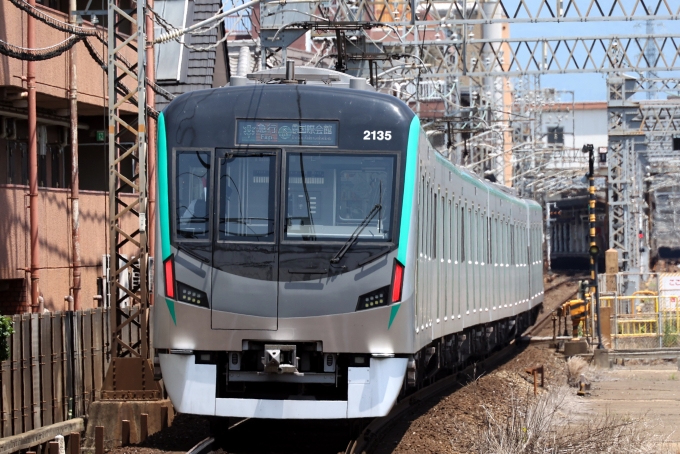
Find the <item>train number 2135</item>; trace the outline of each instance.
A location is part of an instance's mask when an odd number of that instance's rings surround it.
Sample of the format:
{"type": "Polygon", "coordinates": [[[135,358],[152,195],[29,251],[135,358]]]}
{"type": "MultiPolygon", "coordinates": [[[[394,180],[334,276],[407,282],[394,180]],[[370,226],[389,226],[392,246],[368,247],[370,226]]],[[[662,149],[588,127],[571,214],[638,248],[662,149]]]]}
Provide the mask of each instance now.
{"type": "Polygon", "coordinates": [[[391,131],[384,131],[380,130],[376,131],[365,130],[364,133],[363,140],[377,140],[381,141],[384,140],[389,141],[392,137],[391,131]]]}

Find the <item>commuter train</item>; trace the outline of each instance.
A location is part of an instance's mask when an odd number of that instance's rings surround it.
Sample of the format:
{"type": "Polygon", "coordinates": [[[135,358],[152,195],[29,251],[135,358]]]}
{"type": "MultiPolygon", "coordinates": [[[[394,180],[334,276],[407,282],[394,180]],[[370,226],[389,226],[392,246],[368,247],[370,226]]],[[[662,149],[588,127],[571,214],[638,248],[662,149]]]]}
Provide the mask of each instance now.
{"type": "Polygon", "coordinates": [[[386,416],[399,397],[502,346],[532,323],[543,300],[541,207],[535,202],[516,198],[499,185],[486,182],[453,165],[430,145],[417,115],[401,100],[369,89],[362,80],[328,70],[301,68],[293,81],[276,69],[256,73],[248,83],[184,94],[173,100],[158,118],[158,186],[157,247],[152,325],[154,346],[167,392],[178,412],[223,417],[330,419],[386,416]]]}

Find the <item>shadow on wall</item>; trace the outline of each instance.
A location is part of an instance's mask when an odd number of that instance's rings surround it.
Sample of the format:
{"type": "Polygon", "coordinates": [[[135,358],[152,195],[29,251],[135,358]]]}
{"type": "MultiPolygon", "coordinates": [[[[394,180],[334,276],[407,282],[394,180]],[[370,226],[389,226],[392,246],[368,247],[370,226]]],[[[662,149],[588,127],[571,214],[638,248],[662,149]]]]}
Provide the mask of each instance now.
{"type": "MultiPolygon", "coordinates": [[[[9,280],[26,278],[24,271],[20,270],[25,264],[28,252],[25,248],[26,244],[23,237],[23,232],[27,229],[28,224],[21,210],[15,209],[19,204],[23,205],[23,194],[12,189],[0,188],[0,234],[0,278],[9,285],[9,280]]],[[[23,301],[1,309],[5,313],[16,312],[21,312],[26,309],[26,291],[23,291],[23,301]]],[[[10,287],[6,290],[10,293],[10,287]]]]}
{"type": "MultiPolygon", "coordinates": [[[[7,2],[3,1],[0,4],[0,39],[6,42],[8,41],[7,32],[7,25],[3,19],[8,17],[5,11],[6,8],[11,8],[15,7],[7,2]]],[[[9,77],[9,57],[3,56],[0,60],[0,64],[1,68],[0,73],[6,75],[4,76],[9,77]]],[[[4,81],[0,80],[0,85],[9,85],[9,80],[4,81]]]]}
{"type": "MultiPolygon", "coordinates": [[[[45,299],[45,307],[49,310],[64,310],[64,296],[71,294],[70,287],[72,280],[72,251],[70,191],[66,189],[40,188],[39,192],[40,280],[40,290],[45,299]]],[[[28,202],[28,187],[16,185],[0,185],[0,259],[0,279],[26,279],[26,296],[30,300],[30,275],[21,270],[30,267],[30,232],[28,202]]],[[[101,273],[102,254],[107,252],[108,230],[106,219],[108,198],[106,192],[83,191],[80,195],[80,227],[82,276],[81,296],[82,308],[93,306],[93,298],[97,293],[97,279],[101,273]]]]}

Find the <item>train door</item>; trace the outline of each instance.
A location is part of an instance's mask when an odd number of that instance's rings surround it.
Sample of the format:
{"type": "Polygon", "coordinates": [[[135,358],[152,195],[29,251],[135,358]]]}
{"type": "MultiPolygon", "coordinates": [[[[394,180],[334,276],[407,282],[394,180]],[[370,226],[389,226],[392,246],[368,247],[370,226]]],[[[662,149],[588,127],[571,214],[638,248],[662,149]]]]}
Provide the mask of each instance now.
{"type": "Polygon", "coordinates": [[[270,150],[262,151],[253,150],[243,151],[217,149],[216,194],[214,206],[215,232],[213,247],[212,324],[213,329],[243,329],[276,330],[278,326],[278,251],[276,243],[276,222],[277,200],[276,194],[279,152],[270,150]]]}

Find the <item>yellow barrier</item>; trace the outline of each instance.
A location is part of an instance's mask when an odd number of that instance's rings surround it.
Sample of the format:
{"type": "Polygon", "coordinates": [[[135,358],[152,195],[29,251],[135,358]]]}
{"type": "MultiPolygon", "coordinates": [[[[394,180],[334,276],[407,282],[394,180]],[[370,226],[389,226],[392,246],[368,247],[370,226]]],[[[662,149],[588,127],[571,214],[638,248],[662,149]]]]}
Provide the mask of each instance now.
{"type": "Polygon", "coordinates": [[[604,307],[611,307],[613,320],[612,333],[614,338],[624,339],[629,338],[657,338],[659,347],[667,347],[680,346],[680,296],[658,296],[655,292],[647,291],[642,291],[629,296],[604,296],[600,298],[600,304],[604,307]]]}

